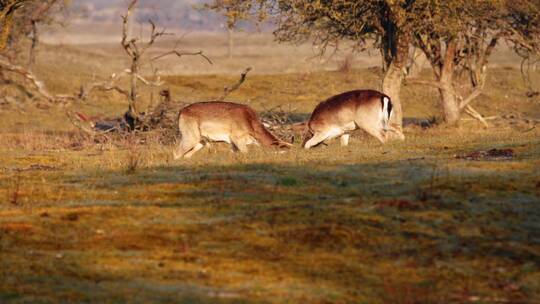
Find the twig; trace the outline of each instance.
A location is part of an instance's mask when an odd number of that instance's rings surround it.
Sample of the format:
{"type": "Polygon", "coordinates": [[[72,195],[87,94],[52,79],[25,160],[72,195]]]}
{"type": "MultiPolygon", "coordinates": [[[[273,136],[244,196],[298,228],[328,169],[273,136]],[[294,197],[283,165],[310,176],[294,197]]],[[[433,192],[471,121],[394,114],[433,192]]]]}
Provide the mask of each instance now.
{"type": "Polygon", "coordinates": [[[458,94],[458,97],[461,101],[459,105],[460,109],[466,109],[469,104],[482,93],[485,85],[485,81],[487,73],[486,72],[486,66],[483,66],[480,70],[480,75],[478,80],[477,78],[477,83],[474,88],[474,91],[468,96],[464,99],[460,96],[458,94]]]}
{"type": "Polygon", "coordinates": [[[85,126],[83,123],[85,122],[77,115],[74,115],[72,112],[68,111],[65,112],[67,118],[68,118],[73,125],[85,133],[92,136],[101,135],[105,135],[110,133],[118,129],[117,127],[113,127],[109,129],[105,130],[99,131],[95,129],[95,123],[91,122],[88,123],[89,126],[85,126]]]}
{"type": "Polygon", "coordinates": [[[162,82],[159,76],[158,76],[156,81],[154,82],[152,82],[148,80],[141,76],[141,75],[138,74],[136,75],[137,79],[138,79],[146,85],[150,86],[154,86],[158,87],[163,85],[164,84],[163,80],[162,82]]]}
{"type": "Polygon", "coordinates": [[[171,50],[173,51],[170,51],[152,58],[151,57],[151,61],[154,61],[170,55],[175,55],[180,58],[180,57],[185,56],[200,56],[204,58],[208,63],[213,64],[213,63],[210,58],[207,57],[203,52],[204,51],[192,52],[184,52],[176,50],[171,50]]]}
{"type": "Polygon", "coordinates": [[[249,67],[245,69],[245,70],[241,75],[239,81],[235,84],[231,86],[226,86],[224,89],[224,93],[216,100],[223,100],[231,93],[236,90],[245,82],[247,75],[252,69],[252,67],[249,67]]]}
{"type": "Polygon", "coordinates": [[[136,40],[137,39],[133,39],[129,41],[128,40],[129,19],[136,4],[137,4],[138,0],[132,0],[128,7],[126,14],[122,16],[123,21],[122,34],[122,41],[121,43],[124,49],[129,56],[133,56],[132,49],[131,51],[130,45],[135,44],[136,40]]]}
{"type": "Polygon", "coordinates": [[[92,83],[81,87],[80,92],[78,97],[82,100],[87,100],[88,96],[93,90],[98,89],[104,91],[115,91],[129,98],[130,94],[128,91],[123,89],[115,84],[117,80],[127,75],[128,74],[127,70],[119,74],[113,73],[108,81],[104,81],[92,83]]]}

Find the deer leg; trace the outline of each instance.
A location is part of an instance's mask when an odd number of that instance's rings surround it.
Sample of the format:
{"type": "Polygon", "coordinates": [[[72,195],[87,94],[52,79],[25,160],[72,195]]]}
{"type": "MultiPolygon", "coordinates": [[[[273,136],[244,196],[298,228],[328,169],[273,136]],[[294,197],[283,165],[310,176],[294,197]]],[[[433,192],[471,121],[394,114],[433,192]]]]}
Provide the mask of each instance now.
{"type": "Polygon", "coordinates": [[[183,139],[181,143],[177,145],[173,152],[174,159],[177,160],[181,158],[185,155],[185,153],[192,149],[192,147],[188,145],[184,139],[183,139]]]}
{"type": "Polygon", "coordinates": [[[327,133],[315,133],[312,138],[307,141],[304,146],[305,149],[310,149],[310,148],[319,144],[329,137],[327,133]]]}
{"type": "Polygon", "coordinates": [[[203,144],[199,142],[191,150],[184,154],[184,158],[189,158],[194,154],[203,148],[204,146],[203,144]]]}
{"type": "Polygon", "coordinates": [[[349,134],[343,134],[340,138],[341,146],[347,146],[349,142],[350,136],[349,134]]]}
{"type": "Polygon", "coordinates": [[[181,141],[178,146],[174,151],[174,159],[176,160],[183,157],[187,158],[192,156],[196,152],[202,148],[200,133],[196,132],[187,131],[182,133],[182,137],[181,141]],[[201,147],[198,146],[201,145],[201,147]]]}
{"type": "Polygon", "coordinates": [[[176,160],[183,157],[189,158],[204,146],[201,143],[201,135],[197,125],[197,122],[191,119],[180,116],[179,121],[179,129],[182,137],[181,141],[178,146],[173,152],[175,161],[176,160]]]}
{"type": "Polygon", "coordinates": [[[384,144],[385,143],[387,139],[386,134],[387,133],[380,129],[365,129],[366,132],[371,135],[378,139],[380,142],[384,144]]]}
{"type": "Polygon", "coordinates": [[[247,145],[249,144],[249,138],[246,136],[241,136],[239,137],[231,138],[232,143],[235,148],[242,153],[247,153],[248,151],[247,145]]]}
{"type": "Polygon", "coordinates": [[[359,121],[355,121],[356,125],[361,129],[365,131],[369,134],[373,136],[378,139],[381,143],[385,143],[387,138],[386,133],[383,128],[379,123],[371,122],[367,120],[357,120],[359,121]]]}
{"type": "Polygon", "coordinates": [[[386,130],[387,135],[386,136],[391,139],[396,138],[402,141],[405,140],[405,137],[402,131],[400,128],[396,128],[389,125],[388,128],[387,132],[386,130]]]}
{"type": "MultiPolygon", "coordinates": [[[[186,157],[186,154],[194,149],[200,143],[196,143],[196,142],[187,138],[183,138],[179,145],[177,146],[173,152],[175,160],[179,159],[183,157],[186,157]]],[[[193,154],[191,152],[190,156],[193,154]]]]}
{"type": "Polygon", "coordinates": [[[184,137],[174,150],[173,153],[174,159],[177,160],[183,157],[188,151],[192,149],[192,147],[184,137]]]}
{"type": "Polygon", "coordinates": [[[183,156],[183,154],[184,154],[180,144],[178,144],[173,150],[173,154],[174,160],[177,160],[183,156]]]}

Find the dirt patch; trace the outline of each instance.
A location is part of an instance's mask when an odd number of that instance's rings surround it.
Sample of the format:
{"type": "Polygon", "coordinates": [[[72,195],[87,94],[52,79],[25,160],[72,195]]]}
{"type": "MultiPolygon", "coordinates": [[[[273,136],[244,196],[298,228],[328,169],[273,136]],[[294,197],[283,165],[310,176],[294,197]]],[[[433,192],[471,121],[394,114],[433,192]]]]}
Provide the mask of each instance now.
{"type": "Polygon", "coordinates": [[[416,210],[425,209],[425,204],[422,202],[416,202],[405,200],[386,200],[388,201],[383,201],[377,204],[377,209],[394,208],[395,208],[401,211],[410,210],[416,210]]]}
{"type": "Polygon", "coordinates": [[[475,151],[471,153],[456,156],[457,159],[474,160],[490,160],[494,161],[509,160],[515,158],[515,153],[513,149],[498,149],[494,148],[494,149],[479,151],[475,151]]]}

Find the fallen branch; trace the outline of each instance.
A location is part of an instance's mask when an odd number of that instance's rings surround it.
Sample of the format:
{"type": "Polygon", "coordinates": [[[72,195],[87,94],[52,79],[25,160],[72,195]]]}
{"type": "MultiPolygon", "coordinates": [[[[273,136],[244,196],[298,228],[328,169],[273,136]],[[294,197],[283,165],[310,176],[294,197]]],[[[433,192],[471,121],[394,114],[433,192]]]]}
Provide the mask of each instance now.
{"type": "Polygon", "coordinates": [[[489,127],[489,125],[484,117],[473,108],[469,105],[466,105],[464,109],[465,113],[466,113],[475,119],[479,121],[487,128],[489,127]]]}
{"type": "Polygon", "coordinates": [[[231,86],[227,86],[224,88],[224,92],[223,95],[216,99],[221,101],[223,100],[231,93],[236,90],[245,82],[247,75],[252,69],[253,68],[249,67],[245,69],[245,70],[241,75],[241,76],[238,82],[235,84],[231,86]]]}
{"type": "Polygon", "coordinates": [[[31,83],[38,93],[50,102],[56,102],[60,101],[73,100],[77,97],[70,95],[54,95],[50,93],[46,86],[44,82],[40,80],[30,71],[26,69],[21,66],[13,64],[7,60],[0,57],[0,69],[15,73],[20,75],[24,77],[27,81],[31,83]]]}
{"type": "Polygon", "coordinates": [[[11,72],[16,73],[22,76],[32,84],[39,93],[49,101],[53,101],[55,100],[53,96],[47,89],[45,85],[42,81],[38,80],[36,76],[31,72],[20,66],[11,63],[5,60],[0,59],[0,67],[4,70],[10,71],[11,72]]]}

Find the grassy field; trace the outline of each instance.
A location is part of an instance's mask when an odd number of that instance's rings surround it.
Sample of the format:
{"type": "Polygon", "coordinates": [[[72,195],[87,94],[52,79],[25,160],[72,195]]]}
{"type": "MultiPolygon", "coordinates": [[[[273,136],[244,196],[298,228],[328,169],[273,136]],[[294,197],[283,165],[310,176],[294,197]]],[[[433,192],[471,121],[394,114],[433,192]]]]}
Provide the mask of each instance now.
{"type": "MultiPolygon", "coordinates": [[[[306,152],[298,146],[285,153],[252,147],[248,155],[232,153],[226,145],[216,144],[187,160],[173,161],[172,146],[161,145],[152,134],[141,144],[139,136],[97,142],[74,129],[65,119],[63,107],[32,101],[0,104],[0,303],[43,303],[76,302],[113,303],[536,303],[540,302],[540,170],[540,98],[527,98],[517,68],[500,64],[492,70],[485,92],[474,105],[485,116],[497,116],[486,130],[475,121],[464,119],[458,128],[406,126],[407,141],[382,144],[358,131],[346,149],[336,141],[306,152]],[[513,158],[469,160],[465,156],[477,150],[512,149],[513,158]]],[[[305,117],[321,99],[352,88],[377,88],[382,74],[374,68],[340,72],[324,71],[250,75],[246,84],[227,99],[248,103],[259,111],[278,106],[305,117]]],[[[96,77],[93,67],[104,77],[122,65],[97,52],[92,54],[78,48],[53,46],[43,49],[37,72],[45,78],[54,92],[75,91],[80,84],[96,77]],[[61,50],[65,56],[50,55],[61,50]]],[[[191,102],[219,96],[224,85],[234,82],[238,76],[230,75],[167,76],[165,80],[176,100],[191,102]]],[[[437,91],[424,87],[404,86],[403,98],[406,118],[438,119],[437,91]]],[[[120,115],[127,105],[119,96],[98,94],[85,104],[75,105],[79,111],[95,116],[120,115]]],[[[17,97],[23,93],[11,87],[3,90],[17,97]]],[[[147,90],[142,93],[147,100],[158,91],[147,90]]]]}

